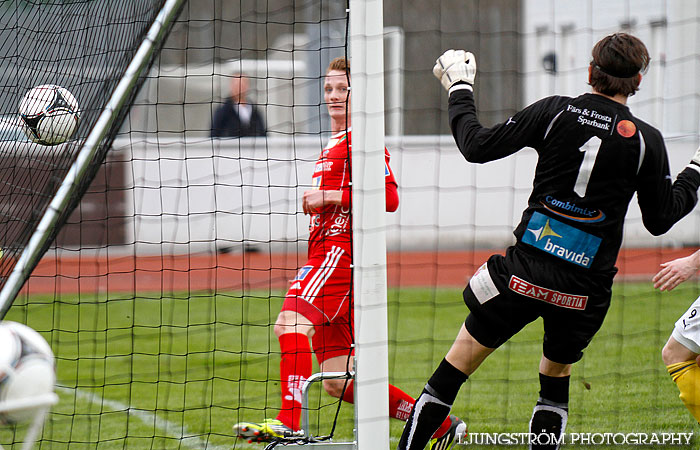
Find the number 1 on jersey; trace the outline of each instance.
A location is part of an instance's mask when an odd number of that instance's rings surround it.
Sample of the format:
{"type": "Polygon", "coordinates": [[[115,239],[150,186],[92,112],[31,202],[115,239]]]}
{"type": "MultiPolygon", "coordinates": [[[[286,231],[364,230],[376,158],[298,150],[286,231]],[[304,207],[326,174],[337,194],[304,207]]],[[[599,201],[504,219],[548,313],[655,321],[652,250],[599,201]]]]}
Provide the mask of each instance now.
{"type": "Polygon", "coordinates": [[[601,139],[596,136],[592,136],[586,143],[579,148],[579,151],[584,152],[584,157],[581,166],[580,165],[578,176],[574,187],[574,191],[579,197],[584,198],[590,178],[602,141],[601,139]]]}

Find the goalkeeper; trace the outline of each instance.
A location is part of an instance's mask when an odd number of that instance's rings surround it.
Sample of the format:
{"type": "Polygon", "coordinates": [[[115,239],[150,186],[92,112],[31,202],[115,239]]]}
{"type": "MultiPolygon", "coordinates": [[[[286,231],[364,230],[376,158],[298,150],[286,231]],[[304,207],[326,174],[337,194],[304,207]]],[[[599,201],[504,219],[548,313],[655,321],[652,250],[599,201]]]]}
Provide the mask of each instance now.
{"type": "MultiPolygon", "coordinates": [[[[675,324],[673,331],[662,351],[662,358],[670,375],[680,391],[679,397],[696,420],[700,423],[700,368],[697,360],[700,353],[700,298],[698,298],[675,324]]],[[[653,279],[654,287],[662,291],[670,291],[682,282],[688,279],[700,269],[700,249],[690,256],[679,258],[669,262],[663,263],[660,270],[653,279]]]]}
{"type": "Polygon", "coordinates": [[[539,153],[531,194],[519,225],[515,230],[516,243],[502,255],[494,255],[473,275],[463,295],[470,312],[445,358],[426,384],[405,427],[398,449],[422,450],[432,433],[447,416],[462,384],[492,352],[528,324],[541,316],[544,324],[543,352],[539,365],[540,392],[530,422],[531,448],[558,448],[551,435],[562,437],[568,418],[569,384],[572,364],[580,360],[585,349],[602,324],[609,306],[616,260],[622,240],[623,222],[630,201],[636,190],[645,228],[656,236],[664,233],[695,206],[700,179],[700,150],[673,183],[670,175],[667,152],[660,132],[632,114],[625,103],[637,91],[650,59],[646,48],[640,40],[624,32],[603,37],[594,47],[587,77],[593,92],[574,97],[551,96],[532,104],[503,123],[490,128],[481,127],[477,117],[473,88],[476,72],[475,55],[461,50],[447,50],[437,61],[433,71],[449,94],[449,122],[459,150],[469,162],[484,163],[508,156],[527,146],[539,153]]]}
{"type": "MultiPolygon", "coordinates": [[[[332,136],[319,157],[312,176],[312,189],[303,194],[302,205],[304,213],[310,215],[310,230],[308,260],[292,281],[274,328],[280,344],[281,354],[281,409],[276,419],[266,419],[262,423],[244,422],[234,425],[234,433],[241,438],[262,442],[298,436],[301,408],[303,383],[312,373],[312,347],[322,372],[343,372],[348,370],[352,355],[353,335],[352,310],[352,283],[351,166],[351,156],[349,63],[343,57],[332,60],[328,68],[324,82],[324,99],[330,116],[332,136]]],[[[445,417],[433,431],[431,449],[447,450],[453,443],[456,435],[465,431],[465,424],[455,416],[445,417]]],[[[406,421],[415,400],[397,387],[389,385],[389,410],[391,417],[406,421]]],[[[393,212],[398,208],[397,184],[389,164],[389,153],[385,150],[386,211],[393,212]]],[[[323,379],[323,387],[331,395],[353,403],[353,381],[323,379]]]]}

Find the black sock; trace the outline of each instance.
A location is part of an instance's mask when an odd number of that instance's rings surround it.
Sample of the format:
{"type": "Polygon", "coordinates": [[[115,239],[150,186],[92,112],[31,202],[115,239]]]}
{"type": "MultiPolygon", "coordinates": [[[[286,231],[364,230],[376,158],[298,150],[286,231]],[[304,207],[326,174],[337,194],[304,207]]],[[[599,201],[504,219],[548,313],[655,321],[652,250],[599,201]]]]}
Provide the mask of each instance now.
{"type": "Polygon", "coordinates": [[[431,437],[448,415],[461,386],[468,377],[444,359],[431,377],[421,394],[416,400],[410,416],[405,426],[398,446],[398,450],[423,450],[431,437]]]}
{"type": "Polygon", "coordinates": [[[562,436],[565,430],[568,417],[568,404],[570,377],[551,377],[540,373],[540,396],[534,409],[530,424],[530,433],[536,436],[535,441],[530,445],[530,449],[553,450],[559,449],[562,436]]]}
{"type": "Polygon", "coordinates": [[[570,376],[560,377],[551,377],[540,373],[539,376],[541,389],[539,393],[540,399],[538,402],[543,402],[543,404],[553,404],[568,409],[569,394],[570,376]]]}

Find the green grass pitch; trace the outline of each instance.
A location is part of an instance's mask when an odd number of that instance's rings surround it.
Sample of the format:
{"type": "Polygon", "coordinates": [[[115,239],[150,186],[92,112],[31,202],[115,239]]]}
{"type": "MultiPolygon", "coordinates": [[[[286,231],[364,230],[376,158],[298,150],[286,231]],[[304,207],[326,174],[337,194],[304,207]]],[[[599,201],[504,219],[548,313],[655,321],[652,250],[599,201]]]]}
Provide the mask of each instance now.
{"type": "MultiPolygon", "coordinates": [[[[254,421],[275,416],[279,403],[279,347],[271,327],[282,303],[280,293],[241,296],[234,294],[125,298],[36,297],[20,299],[6,319],[27,323],[45,336],[56,353],[60,403],[53,408],[45,427],[40,449],[197,449],[264,448],[263,444],[249,444],[231,437],[231,425],[240,420],[254,421]]],[[[604,325],[572,373],[569,432],[689,432],[698,428],[678,398],[678,394],[660,359],[660,351],[676,320],[697,296],[697,287],[688,283],[665,295],[653,291],[648,283],[616,283],[612,305],[604,325]]],[[[538,390],[537,368],[541,352],[542,322],[536,321],[491,356],[463,387],[452,411],[465,419],[471,432],[525,432],[538,390]]],[[[451,344],[467,312],[457,289],[406,289],[389,291],[390,381],[415,397],[451,344]]],[[[339,404],[316,387],[313,395],[312,432],[317,435],[329,434],[339,404]]],[[[344,403],[339,411],[335,435],[336,442],[353,439],[353,406],[344,403]]],[[[0,443],[7,448],[18,448],[24,428],[4,427],[0,432],[0,443]]],[[[392,448],[396,445],[404,423],[391,421],[392,448]]],[[[694,439],[692,448],[700,448],[700,439],[694,439]]]]}

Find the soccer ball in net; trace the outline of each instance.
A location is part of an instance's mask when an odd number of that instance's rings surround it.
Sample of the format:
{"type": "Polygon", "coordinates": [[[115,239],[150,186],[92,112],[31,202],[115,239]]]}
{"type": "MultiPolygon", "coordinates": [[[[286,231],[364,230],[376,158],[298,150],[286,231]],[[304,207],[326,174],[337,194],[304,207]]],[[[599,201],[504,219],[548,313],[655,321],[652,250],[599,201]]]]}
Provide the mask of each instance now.
{"type": "Polygon", "coordinates": [[[25,422],[33,418],[36,414],[38,408],[52,403],[56,378],[53,353],[48,343],[40,334],[28,326],[13,321],[1,321],[0,326],[0,421],[7,424],[25,422]]]}
{"type": "Polygon", "coordinates": [[[28,91],[20,102],[19,111],[22,127],[28,138],[34,142],[45,145],[57,145],[65,142],[72,137],[77,128],[80,115],[78,104],[74,96],[65,88],[55,85],[46,84],[38,86],[28,91]]]}

